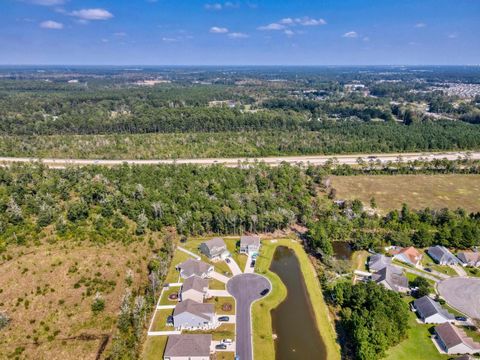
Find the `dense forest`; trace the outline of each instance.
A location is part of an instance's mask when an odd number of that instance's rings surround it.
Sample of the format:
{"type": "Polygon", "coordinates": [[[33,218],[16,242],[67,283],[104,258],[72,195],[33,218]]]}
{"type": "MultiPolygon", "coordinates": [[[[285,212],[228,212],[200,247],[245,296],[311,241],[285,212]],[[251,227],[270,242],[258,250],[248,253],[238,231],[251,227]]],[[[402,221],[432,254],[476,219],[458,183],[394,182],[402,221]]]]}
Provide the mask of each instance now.
{"type": "Polygon", "coordinates": [[[208,233],[231,234],[240,234],[245,231],[262,232],[285,228],[294,223],[305,223],[312,215],[315,184],[301,169],[290,166],[271,168],[261,166],[244,169],[227,169],[219,166],[209,167],[177,166],[100,168],[96,167],[74,168],[58,171],[35,165],[26,165],[0,169],[0,249],[4,249],[9,243],[30,244],[40,240],[54,228],[57,239],[89,240],[94,242],[119,241],[128,242],[149,231],[157,231],[167,227],[175,227],[179,233],[191,235],[208,233]]]}

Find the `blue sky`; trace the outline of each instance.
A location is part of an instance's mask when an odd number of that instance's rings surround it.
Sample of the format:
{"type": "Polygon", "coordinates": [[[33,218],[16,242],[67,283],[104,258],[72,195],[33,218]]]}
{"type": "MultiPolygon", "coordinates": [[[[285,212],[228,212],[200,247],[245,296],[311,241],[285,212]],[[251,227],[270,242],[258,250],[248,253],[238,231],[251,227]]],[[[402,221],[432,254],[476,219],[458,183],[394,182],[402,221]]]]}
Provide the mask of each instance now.
{"type": "Polygon", "coordinates": [[[153,0],[0,0],[0,64],[24,64],[179,65],[254,64],[301,65],[432,64],[480,64],[480,0],[251,0],[247,1],[153,0]]]}

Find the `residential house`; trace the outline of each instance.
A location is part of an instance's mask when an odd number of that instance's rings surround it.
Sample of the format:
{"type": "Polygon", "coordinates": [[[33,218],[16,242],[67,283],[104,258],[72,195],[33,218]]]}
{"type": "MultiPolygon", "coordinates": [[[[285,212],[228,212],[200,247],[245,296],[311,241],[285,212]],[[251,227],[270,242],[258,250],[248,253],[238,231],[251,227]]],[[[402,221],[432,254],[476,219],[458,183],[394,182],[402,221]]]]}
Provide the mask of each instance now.
{"type": "Polygon", "coordinates": [[[480,265],[480,254],[479,252],[469,251],[462,251],[457,254],[458,260],[459,258],[463,266],[468,266],[479,267],[480,265]]]}
{"type": "Polygon", "coordinates": [[[404,274],[402,269],[391,265],[388,265],[382,269],[381,269],[372,275],[372,280],[379,284],[383,285],[386,288],[394,291],[399,292],[405,293],[409,291],[408,281],[404,274]]]}
{"type": "Polygon", "coordinates": [[[189,258],[185,261],[177,266],[177,268],[180,272],[180,276],[185,279],[195,275],[202,278],[206,278],[210,276],[210,273],[214,270],[213,266],[199,260],[189,258]]]}
{"type": "Polygon", "coordinates": [[[444,246],[436,245],[437,246],[429,247],[428,250],[428,255],[436,262],[441,265],[455,265],[460,263],[460,261],[446,248],[444,246]]]}
{"type": "Polygon", "coordinates": [[[184,334],[180,335],[169,335],[163,357],[164,360],[210,360],[212,338],[212,334],[184,334]]]}
{"type": "Polygon", "coordinates": [[[427,324],[441,324],[447,322],[453,322],[455,319],[454,315],[450,314],[449,312],[442,308],[440,304],[428,296],[424,296],[420,298],[413,301],[413,307],[423,322],[427,324]]]}
{"type": "Polygon", "coordinates": [[[210,259],[224,259],[230,255],[228,251],[225,243],[222,238],[214,238],[210,240],[202,243],[199,247],[200,251],[210,259]]]}
{"type": "Polygon", "coordinates": [[[216,325],[215,310],[215,305],[213,304],[199,303],[193,300],[187,299],[177,304],[173,313],[173,320],[175,329],[180,330],[184,329],[193,330],[206,330],[214,328],[216,325]]]}
{"type": "Polygon", "coordinates": [[[415,247],[411,246],[406,248],[398,247],[393,247],[389,252],[393,257],[395,259],[401,262],[405,263],[414,267],[417,267],[421,262],[423,256],[421,252],[419,252],[415,247]]]}
{"type": "Polygon", "coordinates": [[[386,256],[381,254],[375,254],[369,257],[368,266],[370,272],[376,272],[382,269],[391,264],[392,260],[392,258],[386,256]]]}
{"type": "Polygon", "coordinates": [[[180,296],[182,301],[189,300],[189,299],[198,302],[202,303],[207,296],[208,290],[208,280],[195,275],[186,279],[182,285],[180,296]]]}
{"type": "Polygon", "coordinates": [[[480,343],[474,342],[472,338],[469,338],[465,332],[461,329],[447,322],[442,324],[435,327],[436,338],[441,348],[448,354],[475,354],[480,352],[480,343]]]}
{"type": "Polygon", "coordinates": [[[261,245],[260,238],[257,236],[242,236],[240,240],[240,253],[243,253],[249,255],[254,255],[258,254],[261,245]]]}

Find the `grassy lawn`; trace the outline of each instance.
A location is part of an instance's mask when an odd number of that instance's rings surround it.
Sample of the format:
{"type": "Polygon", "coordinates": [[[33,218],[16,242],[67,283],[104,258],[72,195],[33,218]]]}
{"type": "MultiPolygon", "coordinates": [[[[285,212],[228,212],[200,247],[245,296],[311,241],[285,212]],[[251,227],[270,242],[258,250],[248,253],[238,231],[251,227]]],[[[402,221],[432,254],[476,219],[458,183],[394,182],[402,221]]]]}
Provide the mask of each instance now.
{"type": "Polygon", "coordinates": [[[429,266],[432,269],[441,273],[451,276],[458,276],[458,275],[455,270],[448,266],[444,266],[436,264],[429,266]]]}
{"type": "Polygon", "coordinates": [[[215,329],[203,331],[182,331],[182,334],[212,334],[213,341],[214,340],[221,340],[227,338],[231,339],[235,339],[235,324],[223,324],[221,325],[215,329]]]}
{"type": "Polygon", "coordinates": [[[148,336],[144,346],[143,352],[141,358],[144,360],[155,360],[162,359],[164,350],[165,349],[168,337],[166,336],[148,336]]]}
{"type": "Polygon", "coordinates": [[[474,327],[469,326],[460,327],[463,329],[461,330],[464,330],[468,337],[472,338],[475,342],[480,342],[480,333],[478,329],[474,327]]]}
{"type": "MultiPolygon", "coordinates": [[[[415,313],[411,312],[409,314],[409,322],[410,328],[408,331],[408,338],[396,346],[390,349],[387,353],[386,360],[439,360],[448,359],[452,356],[440,354],[431,340],[431,334],[428,329],[435,327],[429,323],[429,325],[421,324],[417,322],[415,313]]],[[[412,300],[410,297],[408,301],[412,300]]]]}
{"type": "Polygon", "coordinates": [[[468,276],[479,277],[480,277],[480,269],[471,267],[466,267],[464,268],[467,273],[468,276]]]}
{"type": "Polygon", "coordinates": [[[173,330],[173,326],[166,326],[166,324],[167,318],[173,314],[173,309],[163,309],[161,310],[157,310],[154,321],[152,325],[151,331],[160,331],[173,330]]]}
{"type": "Polygon", "coordinates": [[[170,269],[169,270],[165,280],[165,283],[174,283],[178,282],[179,278],[179,273],[175,268],[177,265],[192,257],[182,251],[176,250],[173,257],[170,269]]]}
{"type": "Polygon", "coordinates": [[[235,355],[234,352],[218,352],[213,355],[212,356],[212,360],[233,360],[235,359],[235,355]]]}
{"type": "Polygon", "coordinates": [[[427,207],[435,209],[447,208],[454,209],[461,207],[470,212],[476,212],[480,210],[480,175],[469,175],[455,174],[453,175],[396,175],[342,176],[332,177],[332,185],[337,191],[337,198],[353,200],[357,198],[366,204],[370,204],[370,199],[374,196],[379,211],[385,213],[393,209],[400,209],[403,203],[407,203],[412,209],[423,209],[427,207]]]}
{"type": "Polygon", "coordinates": [[[226,289],[226,285],[222,282],[218,280],[214,279],[209,279],[209,289],[216,290],[224,290],[226,289]]]}
{"type": "Polygon", "coordinates": [[[274,344],[272,336],[272,324],[270,311],[276,307],[283,301],[287,294],[287,290],[277,275],[269,271],[270,264],[275,250],[278,245],[286,246],[294,250],[299,260],[304,277],[309,296],[312,302],[318,327],[326,346],[327,354],[327,358],[333,360],[340,359],[340,354],[339,347],[336,340],[336,334],[329,317],[329,313],[323,297],[315,271],[310,261],[301,244],[297,242],[292,242],[291,239],[282,239],[275,243],[268,241],[263,241],[261,251],[256,264],[256,271],[261,274],[265,275],[272,282],[273,288],[269,295],[257,302],[252,307],[252,313],[254,345],[254,354],[256,359],[275,359],[275,353],[274,344]]]}
{"type": "Polygon", "coordinates": [[[211,303],[215,305],[215,312],[219,315],[234,315],[235,313],[235,300],[232,298],[228,297],[216,297],[208,299],[204,302],[207,303],[211,303]],[[222,305],[226,303],[231,304],[232,306],[232,310],[228,311],[226,311],[222,310],[222,305]]]}
{"type": "Polygon", "coordinates": [[[173,300],[173,301],[168,298],[171,294],[177,293],[178,294],[181,288],[179,287],[172,287],[170,288],[165,290],[160,301],[160,305],[176,305],[178,301],[179,300],[173,300]]]}
{"type": "Polygon", "coordinates": [[[371,255],[367,252],[369,251],[361,250],[363,251],[355,251],[352,255],[351,261],[352,265],[352,269],[355,270],[366,271],[366,264],[367,258],[371,255]]]}

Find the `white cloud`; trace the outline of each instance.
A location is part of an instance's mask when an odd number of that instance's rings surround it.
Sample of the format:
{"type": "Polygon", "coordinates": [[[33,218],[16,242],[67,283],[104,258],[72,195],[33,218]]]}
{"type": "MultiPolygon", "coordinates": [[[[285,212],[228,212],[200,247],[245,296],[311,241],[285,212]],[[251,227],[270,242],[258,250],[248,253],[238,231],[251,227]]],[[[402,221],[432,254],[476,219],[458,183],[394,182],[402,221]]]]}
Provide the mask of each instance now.
{"type": "Polygon", "coordinates": [[[176,42],[180,40],[177,38],[168,37],[164,37],[163,36],[162,41],[167,42],[176,42]]]}
{"type": "Polygon", "coordinates": [[[368,42],[370,41],[370,38],[368,36],[364,36],[366,37],[363,37],[363,41],[368,42]]]}
{"type": "Polygon", "coordinates": [[[418,28],[423,28],[427,26],[425,23],[420,22],[420,23],[415,24],[415,26],[413,27],[418,28]]]}
{"type": "Polygon", "coordinates": [[[210,28],[210,33],[220,34],[224,33],[228,33],[229,30],[228,29],[224,27],[219,27],[215,26],[210,28]]]}
{"type": "Polygon", "coordinates": [[[354,31],[350,31],[342,35],[342,37],[349,38],[357,38],[358,36],[357,32],[354,31]]]}
{"type": "Polygon", "coordinates": [[[225,9],[226,8],[238,8],[240,7],[239,3],[235,3],[228,1],[224,4],[225,9]]]}
{"type": "Polygon", "coordinates": [[[50,6],[63,5],[65,2],[65,0],[26,0],[26,2],[27,2],[38,5],[46,6],[50,6]]]}
{"type": "Polygon", "coordinates": [[[47,21],[45,21],[41,22],[39,26],[42,28],[47,29],[60,30],[64,28],[63,24],[55,21],[49,20],[47,21]]]}
{"type": "Polygon", "coordinates": [[[257,30],[267,31],[272,30],[276,31],[283,30],[287,29],[288,27],[301,26],[317,26],[326,25],[327,23],[323,18],[315,19],[307,16],[300,18],[289,18],[291,17],[284,18],[277,22],[271,23],[267,25],[258,27],[257,30]]]}
{"type": "Polygon", "coordinates": [[[93,8],[91,9],[85,9],[77,10],[72,12],[71,15],[76,17],[82,20],[107,20],[113,18],[113,14],[108,11],[104,9],[98,8],[93,8]]]}
{"type": "Polygon", "coordinates": [[[285,18],[281,20],[280,21],[279,23],[287,25],[293,24],[294,22],[295,21],[291,18],[285,18]]]}
{"type": "Polygon", "coordinates": [[[239,32],[231,32],[233,33],[229,33],[227,36],[231,38],[236,39],[248,38],[249,36],[247,34],[239,32]]]}
{"type": "Polygon", "coordinates": [[[447,36],[449,39],[454,39],[458,37],[458,34],[454,33],[452,33],[447,36]]]}
{"type": "Polygon", "coordinates": [[[119,37],[123,37],[127,36],[127,33],[125,32],[116,32],[112,35],[119,37]]]}
{"type": "Polygon", "coordinates": [[[222,4],[218,3],[215,3],[211,4],[205,4],[205,9],[210,10],[222,10],[223,7],[222,4]]]}
{"type": "Polygon", "coordinates": [[[265,31],[276,31],[285,29],[286,26],[282,24],[276,23],[272,23],[265,26],[262,26],[258,27],[258,30],[265,31]]]}
{"type": "Polygon", "coordinates": [[[308,17],[305,17],[301,18],[297,18],[295,19],[295,23],[297,23],[303,26],[315,26],[326,25],[326,21],[323,19],[315,19],[308,17]]]}
{"type": "Polygon", "coordinates": [[[291,29],[286,29],[284,32],[284,34],[288,36],[289,37],[293,36],[295,34],[294,31],[290,30],[291,29]]]}

